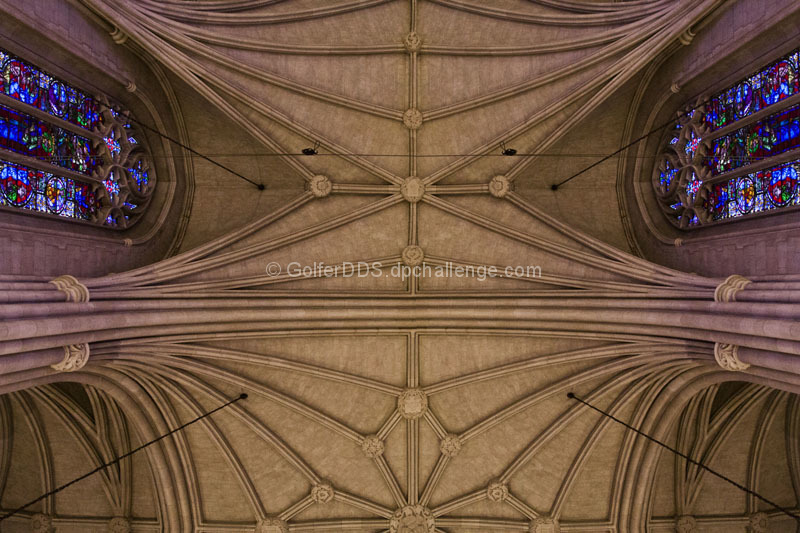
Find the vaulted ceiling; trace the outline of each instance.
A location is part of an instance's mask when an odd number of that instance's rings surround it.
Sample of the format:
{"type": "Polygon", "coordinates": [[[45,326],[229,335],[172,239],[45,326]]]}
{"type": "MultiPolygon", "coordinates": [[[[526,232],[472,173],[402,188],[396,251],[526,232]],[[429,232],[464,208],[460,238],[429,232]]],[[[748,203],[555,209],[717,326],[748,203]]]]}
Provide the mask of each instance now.
{"type": "MultiPolygon", "coordinates": [[[[463,533],[473,531],[673,532],[677,516],[691,515],[702,532],[751,532],[751,516],[763,511],[772,531],[796,531],[792,519],[638,437],[565,394],[570,391],[793,510],[800,492],[798,373],[759,363],[739,373],[719,368],[721,345],[797,353],[796,309],[764,303],[770,284],[750,300],[718,299],[723,280],[670,270],[629,254],[615,163],[601,165],[555,192],[549,187],[618,148],[640,72],[729,6],[721,0],[600,2],[561,0],[334,0],[117,1],[81,0],[72,7],[165,74],[189,146],[266,187],[263,191],[205,160],[191,159],[194,194],[178,254],[149,266],[77,280],[88,296],[71,302],[21,299],[3,311],[1,393],[0,503],[6,511],[246,391],[249,396],[112,469],[48,498],[2,524],[3,531],[26,531],[46,514],[60,532],[104,530],[114,516],[130,519],[134,531],[463,533]],[[89,363],[72,373],[53,369],[66,346],[84,347],[89,363]],[[358,270],[332,276],[319,265],[355,265],[358,270]],[[411,276],[402,269],[425,265],[431,269],[411,276]],[[518,150],[518,156],[502,156],[500,143],[518,150]],[[297,154],[317,142],[317,156],[297,154]]],[[[32,278],[18,291],[57,289],[32,278]]]]}

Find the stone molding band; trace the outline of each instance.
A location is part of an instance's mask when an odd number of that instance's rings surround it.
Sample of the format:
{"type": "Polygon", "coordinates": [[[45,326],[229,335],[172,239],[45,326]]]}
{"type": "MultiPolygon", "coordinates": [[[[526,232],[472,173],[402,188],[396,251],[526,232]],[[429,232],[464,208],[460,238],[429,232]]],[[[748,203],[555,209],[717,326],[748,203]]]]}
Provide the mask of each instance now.
{"type": "Polygon", "coordinates": [[[62,275],[48,282],[55,285],[58,290],[65,293],[67,302],[76,302],[81,303],[90,301],[90,294],[88,288],[74,277],[70,275],[62,275]]]}

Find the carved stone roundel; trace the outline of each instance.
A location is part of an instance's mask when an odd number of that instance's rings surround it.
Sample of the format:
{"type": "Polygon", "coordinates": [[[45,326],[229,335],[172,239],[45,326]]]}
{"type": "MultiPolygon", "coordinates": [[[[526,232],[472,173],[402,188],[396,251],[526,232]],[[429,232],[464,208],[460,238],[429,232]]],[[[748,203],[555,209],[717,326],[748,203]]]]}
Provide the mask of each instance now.
{"type": "Polygon", "coordinates": [[[421,179],[415,176],[407,177],[401,186],[401,194],[405,200],[411,203],[415,203],[421,200],[425,193],[425,186],[421,179]]]}
{"type": "Polygon", "coordinates": [[[418,109],[414,108],[410,108],[404,113],[403,118],[403,122],[406,127],[411,130],[416,130],[422,125],[423,121],[423,115],[418,109]]]}
{"type": "Polygon", "coordinates": [[[405,36],[403,43],[406,50],[410,52],[414,52],[418,51],[421,46],[422,41],[418,34],[412,31],[405,36]]]}
{"type": "Polygon", "coordinates": [[[372,435],[365,438],[362,444],[362,450],[365,455],[369,458],[374,458],[379,456],[383,454],[384,450],[384,445],[383,441],[379,439],[376,435],[372,435]]]}
{"type": "Polygon", "coordinates": [[[50,533],[52,530],[52,518],[48,515],[38,513],[31,516],[30,521],[30,527],[32,533],[50,533]]]}
{"type": "Polygon", "coordinates": [[[408,505],[396,511],[390,520],[390,525],[389,529],[390,533],[434,533],[436,529],[434,517],[430,510],[420,505],[408,505]]]}
{"type": "Polygon", "coordinates": [[[762,512],[753,514],[749,516],[749,525],[751,533],[767,533],[769,526],[769,518],[767,514],[762,512]]]}
{"type": "Polygon", "coordinates": [[[402,417],[408,419],[416,419],[424,415],[427,409],[428,402],[426,394],[420,389],[407,389],[402,392],[398,398],[398,410],[402,417]]]}
{"type": "Polygon", "coordinates": [[[491,195],[497,198],[502,198],[506,196],[510,189],[510,183],[507,177],[501,175],[497,175],[492,178],[489,184],[489,191],[491,195]]]}
{"type": "Polygon", "coordinates": [[[507,499],[509,493],[507,485],[499,481],[494,481],[489,484],[487,491],[487,496],[490,501],[497,502],[501,502],[507,499]]]}
{"type": "Polygon", "coordinates": [[[440,443],[440,450],[442,454],[446,456],[451,458],[456,456],[461,450],[462,444],[458,435],[453,434],[449,434],[443,438],[440,443]]]}
{"type": "Polygon", "coordinates": [[[131,529],[131,525],[130,521],[126,518],[122,517],[115,517],[110,520],[108,524],[107,529],[108,533],[130,533],[131,529]]]}
{"type": "Polygon", "coordinates": [[[332,487],[329,483],[323,482],[313,486],[310,494],[311,498],[314,503],[322,504],[327,503],[333,500],[334,496],[334,492],[332,487]]]}
{"type": "Polygon", "coordinates": [[[698,533],[697,524],[695,518],[689,515],[685,515],[678,518],[676,522],[676,529],[677,533],[698,533]]]}
{"type": "Polygon", "coordinates": [[[560,527],[558,521],[552,518],[540,517],[531,521],[529,528],[529,533],[560,533],[560,527]]]}
{"type": "Polygon", "coordinates": [[[320,198],[328,196],[332,189],[332,184],[329,179],[329,178],[323,175],[314,175],[307,184],[307,188],[315,197],[320,198]]]}
{"type": "Polygon", "coordinates": [[[277,518],[266,518],[259,522],[254,533],[289,533],[289,526],[286,522],[277,518]]]}
{"type": "Polygon", "coordinates": [[[401,256],[403,263],[407,266],[412,267],[420,265],[423,261],[424,257],[424,253],[422,248],[416,245],[410,245],[403,249],[401,256]]]}

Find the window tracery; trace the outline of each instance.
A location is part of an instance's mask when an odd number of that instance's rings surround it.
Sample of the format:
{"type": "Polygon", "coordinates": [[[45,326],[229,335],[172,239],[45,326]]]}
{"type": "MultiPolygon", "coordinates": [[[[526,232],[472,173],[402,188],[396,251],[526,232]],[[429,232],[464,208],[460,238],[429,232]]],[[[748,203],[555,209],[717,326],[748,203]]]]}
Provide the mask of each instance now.
{"type": "Polygon", "coordinates": [[[122,230],[133,224],[147,208],[156,183],[147,148],[140,142],[128,112],[111,105],[105,97],[92,97],[0,48],[0,207],[25,210],[122,230]]]}
{"type": "Polygon", "coordinates": [[[800,206],[800,188],[797,183],[800,172],[800,102],[800,50],[795,50],[730,87],[708,98],[703,98],[680,114],[669,134],[653,176],[653,185],[662,209],[672,223],[684,229],[800,206]]]}

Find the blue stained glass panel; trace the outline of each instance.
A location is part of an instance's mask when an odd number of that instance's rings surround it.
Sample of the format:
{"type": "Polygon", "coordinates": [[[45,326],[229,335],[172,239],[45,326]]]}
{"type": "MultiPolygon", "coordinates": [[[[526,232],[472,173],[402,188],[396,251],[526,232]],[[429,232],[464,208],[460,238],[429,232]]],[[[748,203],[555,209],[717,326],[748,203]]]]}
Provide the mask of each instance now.
{"type": "Polygon", "coordinates": [[[99,207],[97,197],[91,184],[55,175],[16,164],[0,160],[0,205],[13,207],[82,220],[90,220],[99,207]]]}
{"type": "Polygon", "coordinates": [[[3,50],[0,50],[0,85],[3,93],[11,98],[35,107],[47,113],[87,129],[92,130],[102,122],[100,105],[96,100],[64,82],[48,74],[27,62],[3,50]]]}
{"type": "Polygon", "coordinates": [[[90,175],[97,165],[99,157],[93,148],[91,141],[61,128],[38,120],[31,116],[0,105],[0,147],[7,149],[26,156],[33,157],[48,163],[85,174],[90,175]]]}

